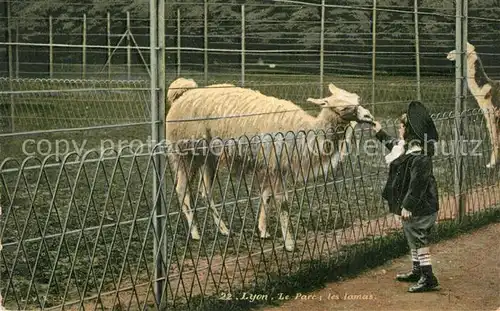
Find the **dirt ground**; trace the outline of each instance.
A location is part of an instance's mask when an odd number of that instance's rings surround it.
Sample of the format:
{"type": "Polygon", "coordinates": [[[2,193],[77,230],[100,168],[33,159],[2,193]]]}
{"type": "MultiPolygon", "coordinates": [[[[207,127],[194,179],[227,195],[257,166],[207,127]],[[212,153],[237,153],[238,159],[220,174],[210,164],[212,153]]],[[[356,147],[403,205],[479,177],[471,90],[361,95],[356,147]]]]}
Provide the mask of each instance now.
{"type": "Polygon", "coordinates": [[[333,283],[326,284],[325,288],[314,292],[304,293],[298,298],[294,295],[278,307],[267,307],[260,311],[287,311],[348,310],[352,311],[377,310],[436,311],[440,310],[467,311],[500,311],[500,224],[496,223],[467,234],[431,246],[433,268],[440,283],[440,290],[426,293],[406,293],[409,284],[395,281],[394,277],[396,273],[408,269],[411,264],[408,255],[389,262],[382,266],[364,273],[355,278],[333,283]]]}

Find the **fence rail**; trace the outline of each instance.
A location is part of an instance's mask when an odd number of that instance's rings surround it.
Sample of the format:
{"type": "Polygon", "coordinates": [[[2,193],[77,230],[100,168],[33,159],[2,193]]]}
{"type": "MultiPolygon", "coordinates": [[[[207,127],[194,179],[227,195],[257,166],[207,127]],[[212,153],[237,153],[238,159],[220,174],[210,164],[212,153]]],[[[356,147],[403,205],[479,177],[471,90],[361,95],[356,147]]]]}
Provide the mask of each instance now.
{"type": "Polygon", "coordinates": [[[150,95],[149,81],[110,81],[59,79],[16,79],[0,78],[0,105],[3,111],[0,121],[2,125],[2,132],[29,132],[82,127],[96,127],[100,125],[126,125],[131,123],[146,122],[150,121],[151,115],[148,99],[150,95]]]}
{"type": "MultiPolygon", "coordinates": [[[[387,171],[384,146],[374,140],[371,129],[359,124],[344,159],[323,172],[303,165],[297,153],[307,139],[314,148],[300,150],[306,154],[321,152],[316,144],[334,133],[317,131],[302,133],[278,133],[220,141],[216,144],[223,155],[217,163],[212,188],[207,194],[206,180],[194,171],[198,163],[188,157],[183,163],[189,170],[188,188],[200,239],[192,232],[180,203],[179,168],[169,158],[179,145],[165,141],[166,88],[175,77],[193,78],[201,86],[225,82],[252,88],[264,94],[292,101],[314,116],[320,112],[305,99],[324,95],[330,82],[357,95],[389,132],[396,134],[397,118],[411,100],[420,99],[433,112],[440,136],[433,163],[440,194],[439,222],[460,222],[468,215],[481,215],[500,208],[499,169],[490,162],[497,149],[494,133],[487,129],[498,122],[498,111],[477,105],[480,94],[468,89],[475,82],[471,67],[495,77],[500,11],[489,7],[493,2],[414,2],[412,7],[395,6],[391,0],[377,0],[361,7],[359,1],[349,0],[344,5],[284,0],[263,4],[248,1],[242,6],[205,0],[203,4],[150,0],[148,6],[111,7],[107,1],[89,4],[8,0],[0,22],[0,92],[0,304],[9,309],[191,309],[211,299],[228,300],[265,288],[274,288],[273,283],[314,263],[339,262],[351,255],[350,248],[360,243],[372,247],[401,226],[388,212],[380,195],[387,171]],[[272,156],[281,155],[280,166],[286,173],[284,192],[263,193],[262,172],[279,167],[272,156]],[[237,150],[245,161],[262,164],[259,177],[254,167],[237,167],[229,159],[237,150]],[[472,41],[483,66],[473,66],[466,55],[468,40],[472,41]],[[260,206],[269,194],[266,231],[262,233],[260,206]],[[280,224],[286,209],[294,248],[280,224]],[[287,208],[275,205],[285,196],[287,208]]],[[[190,147],[204,153],[211,142],[195,136],[190,147]]]]}

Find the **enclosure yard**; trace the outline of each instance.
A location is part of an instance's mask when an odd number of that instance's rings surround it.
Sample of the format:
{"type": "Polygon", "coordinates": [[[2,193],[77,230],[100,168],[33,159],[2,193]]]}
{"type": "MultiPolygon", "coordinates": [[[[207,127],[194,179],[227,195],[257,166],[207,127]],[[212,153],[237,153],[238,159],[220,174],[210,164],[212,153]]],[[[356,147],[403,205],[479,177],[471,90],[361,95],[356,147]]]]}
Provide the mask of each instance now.
{"type": "MultiPolygon", "coordinates": [[[[15,132],[32,132],[71,128],[82,128],[104,126],[111,127],[106,132],[114,129],[109,125],[118,124],[120,133],[107,135],[103,133],[98,136],[113,138],[119,134],[122,141],[122,131],[133,132],[142,124],[147,131],[151,116],[150,105],[150,86],[148,80],[118,80],[40,79],[16,79],[0,78],[1,125],[3,132],[10,131],[13,119],[15,132]]],[[[409,76],[380,76],[375,83],[375,92],[372,94],[373,82],[361,76],[325,76],[325,84],[333,83],[337,86],[356,93],[361,96],[363,104],[383,118],[396,118],[408,102],[417,97],[414,78],[409,76]]],[[[257,89],[263,93],[280,98],[291,100],[313,114],[317,113],[318,109],[315,105],[305,102],[307,98],[319,93],[319,88],[316,76],[306,75],[258,75],[246,74],[246,87],[257,89]]],[[[454,110],[454,81],[451,77],[424,77],[421,81],[421,99],[428,104],[430,110],[435,113],[454,110]]],[[[219,83],[235,83],[238,79],[238,74],[215,74],[210,76],[207,85],[219,83]]],[[[200,73],[188,72],[183,76],[192,78],[203,86],[200,73]]],[[[5,152],[22,150],[17,145],[16,148],[3,148],[5,152]]],[[[92,133],[80,135],[91,139],[92,133]]],[[[146,133],[136,137],[143,139],[147,137],[146,133]]],[[[175,76],[169,76],[167,82],[173,80],[175,76]]],[[[6,139],[1,146],[11,142],[6,139]]],[[[470,99],[473,107],[474,101],[470,99]]]]}
{"type": "MultiPolygon", "coordinates": [[[[230,179],[225,172],[229,167],[219,167],[216,187],[213,192],[216,203],[224,202],[222,216],[231,227],[231,235],[227,238],[218,234],[203,202],[197,203],[197,216],[204,238],[199,242],[186,239],[188,232],[172,186],[174,174],[168,166],[160,175],[167,184],[164,200],[168,207],[168,222],[165,232],[156,232],[153,225],[154,210],[151,198],[152,177],[156,172],[151,151],[153,144],[142,149],[140,145],[102,150],[102,139],[113,141],[146,141],[148,137],[148,91],[146,82],[104,82],[34,79],[13,81],[18,90],[34,90],[27,93],[14,93],[15,125],[18,131],[31,131],[42,128],[49,130],[64,127],[83,127],[103,125],[112,118],[133,124],[126,128],[104,128],[84,131],[30,134],[31,145],[26,145],[26,136],[2,136],[2,173],[4,217],[3,234],[3,265],[10,268],[4,276],[9,281],[6,287],[6,306],[35,306],[45,303],[44,308],[72,302],[90,307],[97,303],[103,307],[153,305],[154,239],[165,239],[169,259],[166,264],[169,282],[167,288],[168,304],[179,306],[189,302],[188,296],[211,295],[249,286],[265,286],[266,275],[296,272],[310,261],[343,257],[349,244],[384,235],[394,229],[393,220],[384,216],[386,212],[379,195],[385,170],[381,153],[374,157],[368,156],[355,147],[373,137],[370,128],[358,128],[352,152],[334,176],[330,173],[327,182],[313,182],[306,185],[292,184],[291,220],[297,240],[296,251],[290,253],[284,252],[275,213],[270,214],[268,227],[273,237],[267,240],[259,239],[256,231],[256,213],[260,196],[251,176],[230,179]],[[22,162],[8,158],[22,156],[23,144],[28,151],[43,139],[52,141],[73,139],[84,152],[75,149],[58,157],[52,152],[46,157],[38,155],[26,157],[22,162]]],[[[453,131],[454,126],[452,81],[438,81],[423,81],[423,99],[433,112],[438,112],[436,119],[443,145],[435,167],[442,196],[453,193],[453,131]]],[[[500,201],[496,197],[498,170],[483,170],[490,148],[485,137],[484,120],[479,110],[470,110],[461,116],[467,125],[466,138],[482,142],[479,146],[469,145],[482,155],[466,158],[467,184],[471,191],[494,196],[485,200],[480,194],[483,203],[474,209],[497,205],[500,201]]],[[[388,122],[383,126],[394,133],[395,118],[415,95],[412,82],[402,77],[391,77],[378,82],[377,97],[385,100],[370,108],[388,122]]],[[[305,98],[316,92],[317,84],[310,82],[314,77],[277,79],[275,75],[268,81],[261,80],[254,87],[266,94],[293,100],[315,114],[311,107],[304,103],[305,98]]],[[[340,86],[370,98],[371,82],[359,78],[327,77],[340,86]]],[[[446,209],[443,218],[451,218],[458,212],[456,207],[446,209]]],[[[2,102],[4,107],[11,103],[10,95],[4,94],[2,102]]],[[[3,88],[8,90],[7,80],[3,80],[3,88]]],[[[215,79],[212,83],[227,82],[215,79]]]]}
{"type": "MultiPolygon", "coordinates": [[[[168,282],[167,289],[168,304],[178,308],[185,304],[192,305],[196,296],[216,296],[248,287],[263,288],[269,275],[296,272],[317,260],[342,260],[349,252],[349,245],[385,236],[398,228],[396,223],[388,216],[379,195],[386,170],[381,151],[375,156],[367,155],[360,147],[367,139],[373,139],[371,129],[364,127],[357,128],[350,154],[335,174],[329,171],[327,182],[318,180],[304,184],[296,180],[290,184],[291,208],[291,221],[297,241],[296,250],[291,253],[284,251],[276,214],[270,213],[268,225],[272,238],[261,240],[256,232],[259,193],[252,175],[237,177],[227,175],[228,166],[218,167],[216,187],[212,192],[224,219],[230,226],[231,235],[226,237],[217,232],[204,202],[197,194],[198,182],[196,178],[192,181],[198,220],[203,237],[201,241],[186,240],[189,231],[178,206],[173,184],[175,174],[169,166],[162,172],[156,172],[151,149],[133,150],[141,146],[126,146],[120,150],[102,150],[97,138],[110,140],[137,139],[144,141],[148,132],[144,125],[136,125],[127,129],[101,129],[94,140],[89,131],[84,154],[69,153],[57,159],[55,155],[26,157],[22,162],[7,158],[17,156],[26,140],[13,136],[3,137],[3,146],[7,146],[2,171],[4,218],[2,264],[10,268],[4,276],[9,281],[6,287],[6,306],[34,307],[44,303],[46,309],[63,303],[107,309],[118,305],[139,308],[142,304],[154,305],[152,281],[155,269],[154,239],[164,240],[166,245],[168,282]],[[159,174],[166,185],[166,194],[158,199],[166,201],[168,220],[164,233],[155,231],[151,184],[153,174],[159,174]]],[[[63,101],[48,92],[34,92],[15,99],[18,115],[15,120],[18,127],[28,126],[35,120],[50,129],[54,110],[76,118],[66,118],[66,122],[85,122],[78,125],[97,125],[108,118],[116,117],[126,109],[136,113],[129,113],[131,122],[145,120],[147,116],[140,116],[147,104],[147,91],[139,89],[136,96],[122,96],[117,90],[91,90],[87,93],[71,92],[63,101]],[[34,110],[37,118],[30,117],[34,110]],[[122,109],[113,108],[119,103],[122,109]]],[[[478,154],[464,158],[467,171],[466,209],[469,214],[500,205],[498,178],[498,170],[484,170],[490,148],[485,137],[484,120],[480,111],[471,110],[461,115],[467,125],[466,138],[481,143],[466,146],[478,154]]],[[[423,99],[433,111],[445,111],[434,116],[443,142],[436,160],[435,170],[442,199],[441,220],[454,219],[458,213],[453,180],[455,155],[453,151],[455,117],[446,107],[452,107],[450,89],[448,101],[442,90],[453,87],[451,83],[429,82],[423,99]]],[[[384,127],[395,134],[395,118],[406,104],[414,96],[409,82],[406,90],[404,80],[393,77],[378,89],[389,105],[376,105],[377,115],[384,115],[384,127]]],[[[317,86],[291,80],[280,83],[270,81],[257,87],[263,92],[299,102],[317,86]]],[[[361,93],[369,93],[370,85],[360,80],[343,78],[341,86],[361,93]]],[[[81,132],[57,133],[39,134],[40,139],[72,138],[81,143],[81,132]]],[[[25,83],[42,83],[36,79],[25,83]]]]}

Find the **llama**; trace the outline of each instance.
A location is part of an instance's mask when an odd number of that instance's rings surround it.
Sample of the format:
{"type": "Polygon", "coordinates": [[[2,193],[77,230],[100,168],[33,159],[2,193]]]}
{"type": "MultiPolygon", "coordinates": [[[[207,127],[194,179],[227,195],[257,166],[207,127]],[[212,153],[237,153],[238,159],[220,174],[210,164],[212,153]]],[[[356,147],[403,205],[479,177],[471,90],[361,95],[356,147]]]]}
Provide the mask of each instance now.
{"type": "MultiPolygon", "coordinates": [[[[485,72],[480,58],[472,44],[467,43],[466,61],[467,63],[467,78],[468,88],[476,100],[484,115],[488,132],[492,146],[492,150],[487,168],[492,168],[500,161],[500,102],[500,81],[496,81],[489,78],[485,72]]],[[[456,61],[456,49],[447,53],[447,59],[451,61],[456,61]]]]}
{"type": "MultiPolygon", "coordinates": [[[[336,152],[333,158],[323,153],[310,153],[311,144],[325,142],[325,138],[318,138],[310,132],[302,135],[290,134],[310,130],[325,130],[341,126],[348,127],[356,122],[373,123],[371,112],[359,104],[359,96],[330,84],[329,89],[331,93],[329,97],[317,99],[308,98],[308,102],[314,103],[322,108],[318,116],[314,117],[290,101],[264,95],[257,91],[232,85],[215,85],[205,88],[197,88],[197,83],[190,79],[179,78],[171,83],[167,96],[171,106],[166,118],[166,138],[168,142],[178,142],[192,138],[203,138],[207,141],[213,141],[218,138],[226,141],[230,140],[234,143],[222,157],[211,151],[206,155],[196,154],[186,146],[176,143],[176,147],[184,152],[169,152],[169,159],[177,175],[176,190],[184,213],[191,231],[191,237],[197,241],[200,237],[194,220],[188,186],[188,172],[182,164],[188,157],[192,157],[191,172],[201,170],[205,193],[201,193],[209,202],[215,222],[218,226],[221,234],[228,235],[229,231],[214,206],[213,200],[209,195],[218,161],[224,160],[235,164],[235,171],[242,172],[255,171],[261,192],[258,225],[261,239],[270,237],[266,227],[266,212],[273,197],[278,208],[280,224],[286,251],[293,251],[295,242],[290,232],[288,221],[288,197],[284,180],[288,174],[300,175],[303,171],[312,170],[315,177],[322,169],[335,168],[341,160],[342,152],[336,152]],[[248,146],[257,146],[248,152],[242,152],[245,139],[248,146]],[[286,150],[295,150],[293,155],[285,155],[286,150]],[[250,141],[245,138],[255,135],[250,141]],[[279,132],[288,134],[271,134],[279,132]]],[[[339,138],[336,143],[343,143],[339,138]]]]}

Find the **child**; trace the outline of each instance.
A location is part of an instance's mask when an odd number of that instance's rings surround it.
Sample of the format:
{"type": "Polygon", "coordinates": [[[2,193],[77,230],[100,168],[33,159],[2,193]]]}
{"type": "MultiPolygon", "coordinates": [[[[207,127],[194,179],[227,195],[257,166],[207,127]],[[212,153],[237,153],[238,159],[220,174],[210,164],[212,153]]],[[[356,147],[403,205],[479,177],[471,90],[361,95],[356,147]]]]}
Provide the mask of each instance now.
{"type": "Polygon", "coordinates": [[[399,281],[410,282],[418,282],[414,285],[409,287],[408,292],[421,292],[435,289],[438,285],[437,279],[433,273],[429,248],[429,236],[436,221],[439,208],[437,186],[433,172],[434,143],[438,140],[438,134],[434,123],[425,107],[419,101],[412,101],[409,105],[406,113],[400,118],[399,139],[391,137],[381,128],[379,123],[375,122],[374,128],[377,138],[391,151],[386,157],[386,161],[389,165],[389,175],[382,195],[384,199],[388,201],[390,212],[402,217],[401,218],[404,233],[411,251],[411,256],[413,264],[413,269],[407,273],[398,274],[395,278],[399,281]]]}

